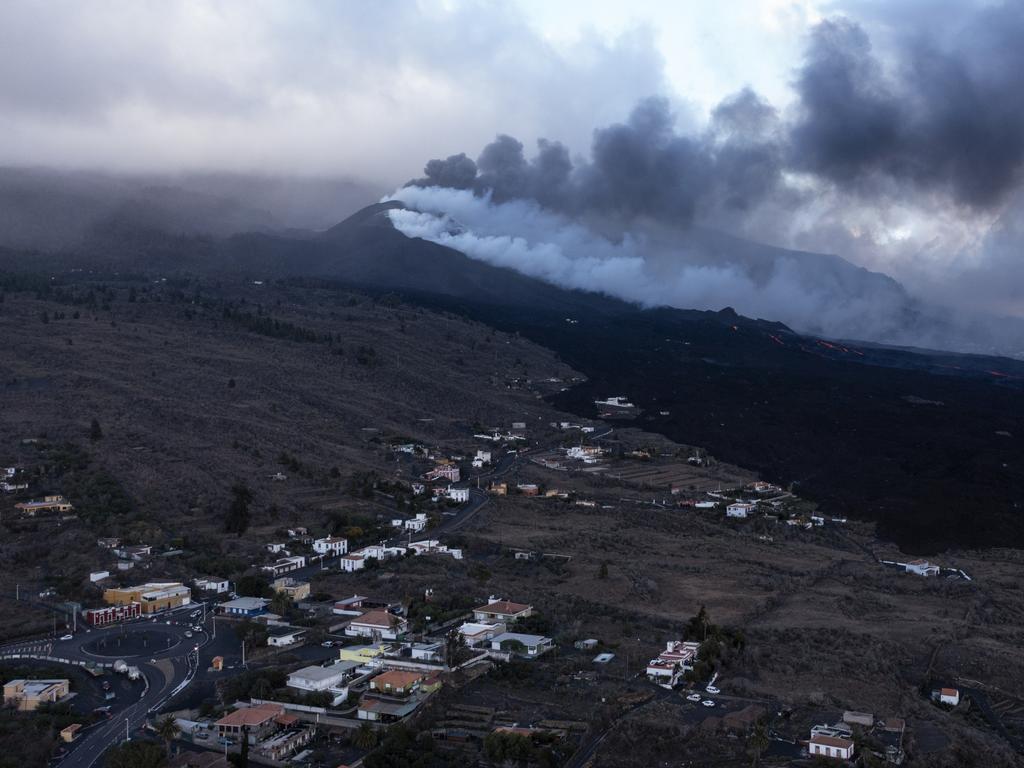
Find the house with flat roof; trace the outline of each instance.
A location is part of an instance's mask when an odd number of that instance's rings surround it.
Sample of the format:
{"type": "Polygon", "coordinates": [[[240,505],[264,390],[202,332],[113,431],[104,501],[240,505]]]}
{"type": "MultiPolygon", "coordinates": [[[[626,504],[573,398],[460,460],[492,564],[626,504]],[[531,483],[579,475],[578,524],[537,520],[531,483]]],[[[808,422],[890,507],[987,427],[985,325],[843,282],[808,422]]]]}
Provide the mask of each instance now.
{"type": "Polygon", "coordinates": [[[274,562],[268,565],[262,566],[261,570],[268,573],[271,577],[277,577],[306,566],[306,560],[305,556],[297,555],[280,558],[274,562]]]}
{"type": "Polygon", "coordinates": [[[512,622],[532,615],[534,611],[532,605],[515,603],[510,601],[497,599],[492,597],[489,603],[474,609],[474,620],[479,622],[492,621],[512,622]]]}
{"type": "Polygon", "coordinates": [[[257,616],[266,613],[269,602],[267,599],[258,597],[240,597],[221,604],[216,607],[224,614],[229,616],[246,617],[257,616]]]}
{"type": "Polygon", "coordinates": [[[379,665],[380,661],[385,654],[389,651],[391,646],[380,642],[372,644],[350,646],[339,648],[339,659],[343,661],[350,661],[355,662],[360,665],[379,665]]]}
{"type": "Polygon", "coordinates": [[[684,673],[693,669],[693,664],[700,646],[698,642],[667,641],[665,650],[660,653],[658,657],[649,661],[646,670],[648,679],[664,687],[673,687],[684,673]]]}
{"type": "Polygon", "coordinates": [[[13,707],[20,711],[34,711],[43,703],[56,703],[70,694],[70,683],[68,679],[16,679],[4,684],[3,692],[5,705],[13,707]]]}
{"type": "Polygon", "coordinates": [[[191,603],[191,589],[178,582],[152,582],[136,586],[108,589],[104,591],[103,598],[105,602],[111,605],[124,605],[130,603],[139,603],[142,614],[147,615],[188,605],[191,603]]]}
{"type": "Polygon", "coordinates": [[[230,592],[230,584],[228,580],[220,577],[210,576],[196,578],[193,583],[197,590],[219,594],[230,592]]]}
{"type": "Polygon", "coordinates": [[[348,552],[348,539],[341,537],[328,536],[323,538],[315,539],[313,543],[313,550],[319,554],[330,555],[342,555],[348,552]]]}
{"type": "Polygon", "coordinates": [[[421,700],[413,696],[406,700],[397,700],[385,699],[364,695],[360,701],[357,711],[357,719],[386,723],[396,722],[409,716],[419,708],[421,700]]]}
{"type": "Polygon", "coordinates": [[[340,661],[328,666],[308,666],[292,672],[288,677],[287,686],[296,690],[307,692],[329,692],[333,697],[332,706],[344,701],[348,695],[348,681],[352,679],[360,665],[356,662],[350,661],[340,661]]]}
{"type": "Polygon", "coordinates": [[[491,638],[490,645],[492,650],[511,652],[515,655],[530,658],[538,656],[554,647],[552,639],[543,636],[511,632],[504,632],[491,638]]]}
{"type": "Polygon", "coordinates": [[[473,647],[489,641],[494,637],[505,632],[507,626],[502,622],[466,622],[459,627],[458,631],[462,636],[467,646],[473,647]]]}
{"type": "Polygon", "coordinates": [[[745,519],[756,510],[756,505],[748,502],[738,502],[727,505],[726,512],[727,517],[738,518],[745,519]]]}
{"type": "Polygon", "coordinates": [[[939,566],[931,564],[926,560],[915,560],[905,564],[905,572],[927,577],[936,576],[940,574],[939,566]]]}
{"type": "Polygon", "coordinates": [[[65,499],[64,495],[48,495],[40,499],[32,500],[15,504],[15,508],[21,511],[23,515],[32,517],[41,512],[54,512],[63,513],[73,511],[73,505],[65,499]]]}
{"type": "Polygon", "coordinates": [[[299,642],[306,632],[305,628],[286,626],[268,626],[267,641],[268,646],[281,647],[295,644],[299,642]]]}
{"type": "Polygon", "coordinates": [[[308,598],[311,593],[311,586],[309,582],[297,580],[291,577],[281,577],[273,581],[271,585],[276,592],[283,593],[296,602],[308,598]]]}

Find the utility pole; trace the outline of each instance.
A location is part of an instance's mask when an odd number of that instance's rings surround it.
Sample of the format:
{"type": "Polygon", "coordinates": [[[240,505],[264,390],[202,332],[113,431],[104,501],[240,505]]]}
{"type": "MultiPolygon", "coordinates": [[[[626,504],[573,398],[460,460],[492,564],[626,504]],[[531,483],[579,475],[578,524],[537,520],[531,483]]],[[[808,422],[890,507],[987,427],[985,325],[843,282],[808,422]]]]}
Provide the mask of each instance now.
{"type": "Polygon", "coordinates": [[[245,656],[245,642],[243,639],[242,644],[242,665],[244,669],[246,665],[245,656]]]}
{"type": "Polygon", "coordinates": [[[129,720],[128,718],[125,719],[126,737],[125,741],[130,741],[129,720]]]}

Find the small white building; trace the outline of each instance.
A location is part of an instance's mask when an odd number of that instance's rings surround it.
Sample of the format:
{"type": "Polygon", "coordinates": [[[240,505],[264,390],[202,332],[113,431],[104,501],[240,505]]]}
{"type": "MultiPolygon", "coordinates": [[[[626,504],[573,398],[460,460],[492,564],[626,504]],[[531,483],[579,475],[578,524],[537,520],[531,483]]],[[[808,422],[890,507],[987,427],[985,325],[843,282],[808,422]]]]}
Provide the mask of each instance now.
{"type": "Polygon", "coordinates": [[[443,644],[439,642],[432,642],[428,643],[414,643],[410,645],[410,655],[413,660],[432,662],[438,662],[442,660],[443,644]]]}
{"type": "Polygon", "coordinates": [[[939,566],[931,564],[926,560],[916,560],[906,563],[904,566],[906,572],[926,577],[937,576],[941,573],[939,566]]]}
{"type": "Polygon", "coordinates": [[[346,538],[329,536],[327,537],[314,540],[313,545],[313,550],[319,554],[330,555],[342,555],[348,552],[348,542],[346,538]]]}
{"type": "Polygon", "coordinates": [[[747,502],[735,502],[727,506],[726,511],[727,518],[728,517],[745,519],[757,509],[755,504],[747,502]]]}
{"type": "Polygon", "coordinates": [[[458,503],[468,503],[470,496],[470,492],[468,488],[456,488],[450,485],[446,489],[446,496],[450,501],[458,503]]]}
{"type": "Polygon", "coordinates": [[[266,550],[272,554],[276,554],[281,552],[285,550],[285,543],[273,542],[265,545],[266,550]]]}
{"type": "Polygon", "coordinates": [[[549,638],[537,635],[509,632],[504,632],[491,638],[490,645],[492,650],[510,651],[522,656],[531,657],[539,656],[553,647],[553,641],[549,638]]]}
{"type": "Polygon", "coordinates": [[[954,707],[958,705],[960,701],[960,693],[958,689],[954,688],[941,688],[933,692],[933,696],[939,703],[948,705],[954,707]]]}
{"type": "Polygon", "coordinates": [[[506,631],[506,625],[501,622],[492,623],[478,622],[466,622],[460,626],[458,630],[464,639],[467,646],[475,646],[487,642],[506,631]]]}
{"type": "Polygon", "coordinates": [[[808,750],[810,755],[843,760],[849,760],[853,757],[855,744],[852,740],[836,736],[822,735],[812,735],[809,743],[808,750]]]}
{"type": "Polygon", "coordinates": [[[90,582],[95,583],[101,581],[110,577],[109,571],[105,570],[103,571],[91,572],[89,575],[90,582]]]}
{"type": "Polygon", "coordinates": [[[306,566],[306,560],[305,556],[298,555],[281,558],[269,565],[264,566],[260,569],[270,574],[274,578],[302,568],[306,566]]]}
{"type": "Polygon", "coordinates": [[[281,647],[292,645],[297,643],[306,632],[306,629],[296,627],[279,625],[270,627],[268,631],[267,642],[268,646],[281,647]]]}
{"type": "Polygon", "coordinates": [[[355,553],[342,555],[339,561],[341,571],[349,573],[364,569],[366,558],[363,554],[355,553]]]}
{"type": "Polygon", "coordinates": [[[428,524],[427,513],[417,513],[415,517],[405,521],[404,526],[405,530],[417,533],[425,530],[428,524]]]}
{"type": "Polygon", "coordinates": [[[461,560],[463,556],[462,550],[457,548],[450,548],[446,545],[441,544],[438,540],[425,540],[421,541],[413,542],[409,545],[409,549],[415,556],[426,555],[445,555],[457,560],[461,560]]]}
{"type": "Polygon", "coordinates": [[[218,594],[227,593],[230,589],[230,582],[226,579],[215,577],[201,577],[194,580],[194,585],[198,591],[211,592],[218,594]]]}

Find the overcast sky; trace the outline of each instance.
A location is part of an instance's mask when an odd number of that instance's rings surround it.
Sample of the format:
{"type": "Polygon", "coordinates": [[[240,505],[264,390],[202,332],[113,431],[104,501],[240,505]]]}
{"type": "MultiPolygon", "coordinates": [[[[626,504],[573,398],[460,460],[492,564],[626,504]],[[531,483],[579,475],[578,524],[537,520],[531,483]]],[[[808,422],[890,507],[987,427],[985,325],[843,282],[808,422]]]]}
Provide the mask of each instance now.
{"type": "Polygon", "coordinates": [[[789,189],[812,190],[813,203],[789,207],[781,225],[776,204],[743,221],[742,233],[790,246],[829,251],[893,274],[921,292],[955,298],[964,290],[949,277],[958,274],[972,285],[972,302],[1020,313],[1024,269],[1018,269],[1016,217],[1020,154],[983,158],[984,174],[972,174],[973,157],[954,167],[945,160],[955,142],[1018,147],[1021,125],[1008,102],[1024,100],[1018,59],[992,43],[993,29],[1018,33],[1013,23],[986,21],[985,34],[972,32],[975,19],[994,9],[1019,22],[1020,2],[889,0],[739,0],[735,2],[618,0],[472,2],[459,0],[335,2],[240,0],[209,2],[51,0],[47,2],[9,1],[0,6],[0,162],[125,171],[225,170],[354,176],[388,186],[418,176],[426,159],[464,152],[474,158],[497,133],[513,135],[529,148],[541,137],[562,141],[575,158],[588,158],[594,129],[625,121],[641,98],[667,98],[677,132],[700,134],[721,101],[748,87],[776,112],[808,156],[787,156],[780,168],[789,189]],[[964,72],[987,88],[962,87],[965,115],[992,107],[1001,130],[976,131],[940,105],[948,89],[956,91],[964,72]],[[918,152],[908,146],[920,118],[941,123],[918,152]],[[848,100],[836,78],[835,58],[842,59],[843,79],[869,83],[848,100]],[[892,117],[902,101],[914,101],[917,113],[892,117]]]}

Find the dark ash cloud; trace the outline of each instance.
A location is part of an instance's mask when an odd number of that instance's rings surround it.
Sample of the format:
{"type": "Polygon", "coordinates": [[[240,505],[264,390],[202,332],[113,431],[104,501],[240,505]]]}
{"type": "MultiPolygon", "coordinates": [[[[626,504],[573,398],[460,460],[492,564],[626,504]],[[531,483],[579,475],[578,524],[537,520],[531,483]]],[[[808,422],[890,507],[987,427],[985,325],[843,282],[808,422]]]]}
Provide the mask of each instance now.
{"type": "Polygon", "coordinates": [[[1020,182],[1024,150],[1024,4],[1014,3],[982,11],[972,19],[953,43],[944,45],[927,37],[908,40],[892,72],[887,74],[862,27],[847,19],[825,21],[814,30],[796,85],[799,98],[798,115],[788,140],[789,162],[796,168],[824,177],[841,186],[868,185],[879,179],[947,194],[957,203],[983,209],[999,203],[1020,182]]]}

